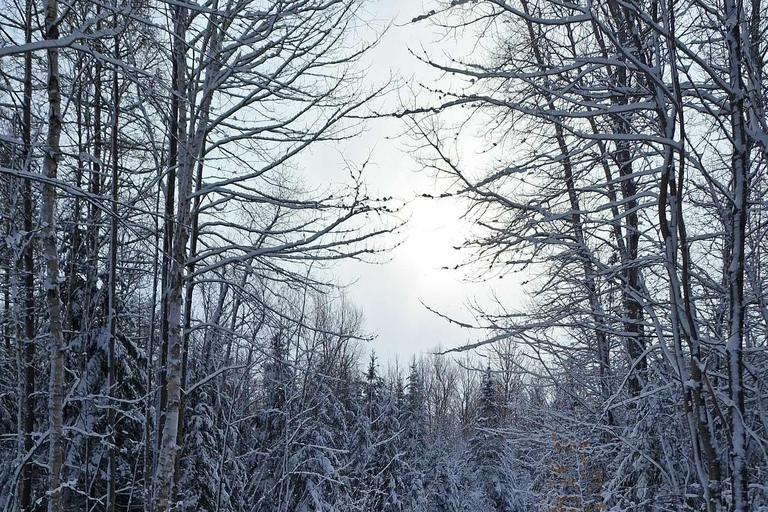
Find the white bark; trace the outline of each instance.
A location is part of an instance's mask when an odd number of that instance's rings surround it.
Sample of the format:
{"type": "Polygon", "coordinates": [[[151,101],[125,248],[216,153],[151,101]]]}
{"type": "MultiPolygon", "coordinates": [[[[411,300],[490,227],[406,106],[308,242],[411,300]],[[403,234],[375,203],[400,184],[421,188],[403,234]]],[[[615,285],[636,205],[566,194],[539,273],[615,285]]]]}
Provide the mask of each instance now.
{"type": "MultiPolygon", "coordinates": [[[[166,376],[166,398],[163,424],[156,478],[157,499],[156,510],[162,512],[174,508],[171,503],[176,463],[180,447],[177,442],[181,401],[181,366],[183,338],[181,313],[182,307],[183,278],[186,261],[186,248],[189,232],[190,215],[191,169],[186,165],[188,149],[187,144],[187,105],[183,95],[186,90],[184,78],[186,72],[184,42],[180,37],[176,42],[177,48],[175,52],[178,69],[176,89],[183,98],[179,101],[178,144],[179,151],[177,172],[178,186],[178,203],[176,217],[176,228],[174,232],[170,268],[168,275],[168,342],[166,376]]],[[[186,17],[185,9],[177,8],[174,23],[177,36],[183,36],[186,17]]]]}
{"type": "MultiPolygon", "coordinates": [[[[63,392],[65,359],[59,283],[59,263],[58,258],[55,210],[56,206],[56,189],[51,183],[45,182],[42,187],[42,197],[41,214],[43,251],[47,269],[45,287],[48,307],[50,335],[52,339],[51,352],[51,375],[49,405],[50,427],[50,461],[48,511],[53,512],[63,512],[62,488],[63,446],[63,392]]],[[[57,176],[62,124],[61,111],[61,99],[59,77],[59,49],[53,45],[47,49],[48,71],[47,89],[49,105],[48,132],[44,163],[44,174],[47,178],[55,180],[57,176]]],[[[46,0],[45,9],[45,40],[54,40],[58,38],[58,0],[46,0]]]]}

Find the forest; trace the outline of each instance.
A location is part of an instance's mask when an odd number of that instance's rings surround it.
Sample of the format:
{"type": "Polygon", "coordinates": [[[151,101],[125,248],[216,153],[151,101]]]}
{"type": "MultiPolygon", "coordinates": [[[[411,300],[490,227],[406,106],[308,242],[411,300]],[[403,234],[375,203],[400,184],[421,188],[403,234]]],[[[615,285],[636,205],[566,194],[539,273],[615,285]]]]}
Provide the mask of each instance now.
{"type": "Polygon", "coordinates": [[[368,81],[369,67],[396,68],[390,61],[369,58],[394,22],[376,17],[383,0],[0,0],[0,512],[228,512],[367,512],[766,511],[768,505],[768,288],[761,272],[768,236],[762,210],[768,183],[768,78],[764,64],[768,41],[768,8],[759,0],[428,0],[403,29],[426,27],[467,51],[410,46],[417,77],[368,81]],[[325,180],[314,148],[358,144],[368,127],[385,121],[394,126],[416,168],[434,178],[434,191],[413,191],[426,200],[460,203],[471,230],[458,248],[464,262],[449,271],[521,293],[521,301],[507,301],[503,293],[469,303],[462,319],[425,304],[431,313],[472,333],[469,341],[436,339],[403,358],[377,357],[375,331],[333,270],[350,260],[385,266],[409,229],[402,199],[370,192],[368,162],[349,157],[325,180]]]}

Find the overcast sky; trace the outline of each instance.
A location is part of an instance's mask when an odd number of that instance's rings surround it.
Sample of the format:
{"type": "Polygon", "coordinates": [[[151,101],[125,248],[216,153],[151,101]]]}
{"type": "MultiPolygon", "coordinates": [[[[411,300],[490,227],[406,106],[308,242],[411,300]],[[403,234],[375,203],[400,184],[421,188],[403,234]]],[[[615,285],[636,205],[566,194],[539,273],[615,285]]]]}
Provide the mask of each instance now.
{"type": "MultiPolygon", "coordinates": [[[[411,156],[412,141],[402,134],[405,126],[399,119],[371,121],[363,135],[331,151],[326,148],[315,149],[303,158],[316,170],[319,161],[323,167],[320,176],[332,176],[343,168],[343,157],[359,164],[370,156],[371,165],[366,170],[368,188],[372,196],[394,196],[407,203],[400,216],[410,219],[401,239],[403,243],[389,254],[385,263],[378,266],[346,261],[334,269],[334,274],[343,282],[355,281],[346,291],[364,314],[368,331],[378,335],[372,346],[384,361],[396,356],[403,360],[440,346],[444,348],[459,346],[482,335],[452,324],[428,311],[422,303],[456,318],[471,319],[466,303],[471,300],[487,301],[493,291],[489,283],[467,283],[461,271],[443,270],[444,266],[454,266],[468,256],[455,250],[469,231],[469,222],[461,219],[465,207],[456,200],[432,200],[417,197],[424,193],[438,193],[447,186],[421,170],[418,162],[411,156]]],[[[429,23],[409,24],[410,20],[436,6],[407,0],[373,1],[370,5],[371,14],[377,18],[381,27],[389,20],[394,21],[380,43],[366,58],[369,85],[385,82],[390,75],[398,77],[406,85],[400,94],[410,96],[409,85],[418,90],[416,75],[421,83],[439,78],[408,51],[424,49],[434,55],[465,51],[469,44],[443,39],[440,32],[429,23]]],[[[482,165],[479,157],[468,153],[462,156],[464,163],[482,165]]],[[[516,290],[496,290],[502,296],[517,295],[516,290]]],[[[514,282],[505,280],[503,285],[511,286],[514,282]]]]}

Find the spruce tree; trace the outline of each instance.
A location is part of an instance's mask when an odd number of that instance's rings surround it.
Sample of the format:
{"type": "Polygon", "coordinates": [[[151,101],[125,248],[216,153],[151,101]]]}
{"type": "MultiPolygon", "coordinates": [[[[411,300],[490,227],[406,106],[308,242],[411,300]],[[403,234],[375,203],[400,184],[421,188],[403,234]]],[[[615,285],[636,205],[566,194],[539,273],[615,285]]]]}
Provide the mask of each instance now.
{"type": "Polygon", "coordinates": [[[484,510],[499,512],[512,512],[518,510],[518,500],[514,495],[514,468],[510,447],[506,441],[500,414],[500,407],[497,386],[489,365],[483,375],[481,394],[479,400],[478,411],[469,445],[469,453],[473,467],[474,488],[480,492],[478,507],[484,510]]]}
{"type": "Polygon", "coordinates": [[[411,364],[407,382],[406,394],[401,418],[403,437],[403,450],[407,457],[408,463],[408,470],[404,477],[406,510],[424,510],[427,506],[424,492],[426,467],[425,454],[425,448],[427,440],[427,427],[426,404],[423,379],[415,358],[411,364]]]}

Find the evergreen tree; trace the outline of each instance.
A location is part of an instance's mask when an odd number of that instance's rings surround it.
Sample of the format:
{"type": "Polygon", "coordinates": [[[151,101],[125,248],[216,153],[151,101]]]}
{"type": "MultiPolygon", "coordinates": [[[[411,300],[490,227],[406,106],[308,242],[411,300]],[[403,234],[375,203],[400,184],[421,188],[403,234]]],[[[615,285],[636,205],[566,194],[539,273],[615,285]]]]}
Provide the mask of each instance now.
{"type": "Polygon", "coordinates": [[[221,434],[216,423],[215,409],[210,396],[204,390],[192,396],[187,404],[188,414],[185,419],[186,423],[184,441],[185,455],[181,460],[182,467],[180,477],[179,488],[180,498],[183,504],[182,510],[189,511],[212,512],[216,510],[219,452],[221,444],[221,434]]]}
{"type": "Polygon", "coordinates": [[[403,435],[402,440],[403,451],[407,456],[408,469],[404,476],[405,494],[404,500],[406,510],[422,510],[426,509],[425,486],[426,470],[425,449],[427,441],[427,427],[426,404],[423,379],[415,358],[411,364],[407,382],[406,394],[403,409],[400,416],[403,435]]]}
{"type": "Polygon", "coordinates": [[[263,383],[264,403],[260,415],[259,433],[260,439],[258,451],[251,459],[253,490],[256,494],[256,510],[267,511],[275,510],[275,505],[290,499],[289,472],[287,467],[289,434],[288,430],[290,413],[288,402],[294,391],[294,376],[287,359],[287,351],[281,330],[272,337],[269,356],[264,364],[263,375],[263,383]]]}
{"type": "Polygon", "coordinates": [[[465,485],[466,480],[464,473],[465,469],[460,460],[464,452],[463,441],[459,439],[452,439],[446,435],[435,435],[429,445],[426,456],[427,464],[426,482],[425,493],[428,512],[458,512],[464,510],[462,507],[466,490],[465,485]]]}
{"type": "Polygon", "coordinates": [[[404,476],[407,471],[405,459],[407,454],[403,450],[401,428],[399,420],[397,399],[378,374],[375,355],[371,354],[364,381],[363,405],[358,423],[357,445],[352,449],[360,453],[357,457],[361,470],[361,481],[365,483],[361,509],[372,512],[388,511],[397,512],[404,510],[404,476]]]}
{"type": "Polygon", "coordinates": [[[499,512],[511,512],[522,509],[518,506],[520,501],[514,494],[514,468],[511,451],[502,428],[498,392],[490,366],[484,372],[477,416],[469,443],[469,454],[472,461],[474,486],[481,493],[479,506],[484,510],[499,512]]]}

